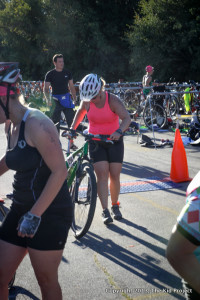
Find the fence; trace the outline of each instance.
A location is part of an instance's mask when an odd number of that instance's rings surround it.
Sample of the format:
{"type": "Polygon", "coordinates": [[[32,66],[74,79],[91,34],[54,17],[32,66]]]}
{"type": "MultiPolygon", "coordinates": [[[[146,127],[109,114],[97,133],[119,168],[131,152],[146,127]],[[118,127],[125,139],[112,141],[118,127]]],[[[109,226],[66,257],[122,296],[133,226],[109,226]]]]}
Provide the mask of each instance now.
{"type": "MultiPolygon", "coordinates": [[[[120,96],[121,93],[122,97],[122,99],[126,92],[133,92],[132,98],[134,98],[135,94],[136,93],[140,93],[144,89],[141,82],[120,82],[116,83],[110,83],[106,84],[105,89],[107,91],[111,92],[120,96]]],[[[23,81],[19,83],[18,82],[18,86],[25,99],[27,99],[32,96],[32,97],[39,98],[43,98],[43,92],[44,82],[42,81],[23,81]]],[[[167,83],[163,83],[158,85],[160,86],[164,86],[165,87],[165,91],[161,92],[157,91],[158,92],[154,92],[152,88],[151,93],[153,95],[178,95],[189,93],[194,93],[194,91],[189,91],[187,92],[183,90],[187,88],[187,87],[191,87],[191,84],[184,83],[180,84],[177,84],[167,85],[167,83]],[[167,90],[171,90],[168,93],[167,90]]],[[[78,98],[79,92],[79,82],[76,82],[75,86],[78,98]]],[[[197,88],[200,87],[200,84],[197,84],[197,88]]],[[[50,88],[50,94],[51,92],[51,86],[50,88]]],[[[149,89],[149,87],[146,88],[149,89]]]]}

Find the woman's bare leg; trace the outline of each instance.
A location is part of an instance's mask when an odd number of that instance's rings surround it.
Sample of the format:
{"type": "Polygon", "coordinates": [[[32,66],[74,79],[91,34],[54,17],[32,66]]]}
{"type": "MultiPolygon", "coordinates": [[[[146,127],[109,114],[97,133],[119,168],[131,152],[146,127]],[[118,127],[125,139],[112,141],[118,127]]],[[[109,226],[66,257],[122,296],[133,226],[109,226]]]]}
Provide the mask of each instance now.
{"type": "Polygon", "coordinates": [[[102,162],[98,162],[94,163],[94,169],[97,176],[97,192],[101,202],[102,208],[104,209],[108,207],[108,187],[109,169],[109,163],[106,161],[100,161],[102,162]]]}
{"type": "Polygon", "coordinates": [[[117,204],[120,191],[120,175],[122,168],[122,164],[120,163],[110,163],[109,167],[110,177],[110,186],[111,200],[113,205],[117,204]]]}
{"type": "Polygon", "coordinates": [[[58,268],[62,258],[63,250],[47,251],[42,251],[29,248],[28,249],[31,261],[37,280],[41,290],[43,300],[61,300],[62,298],[62,293],[59,282],[58,281],[58,268]]]}
{"type": "Polygon", "coordinates": [[[8,289],[8,285],[12,278],[16,270],[23,259],[27,252],[27,249],[25,248],[13,245],[2,240],[0,240],[0,299],[3,300],[8,300],[8,293],[9,293],[8,289]]]}

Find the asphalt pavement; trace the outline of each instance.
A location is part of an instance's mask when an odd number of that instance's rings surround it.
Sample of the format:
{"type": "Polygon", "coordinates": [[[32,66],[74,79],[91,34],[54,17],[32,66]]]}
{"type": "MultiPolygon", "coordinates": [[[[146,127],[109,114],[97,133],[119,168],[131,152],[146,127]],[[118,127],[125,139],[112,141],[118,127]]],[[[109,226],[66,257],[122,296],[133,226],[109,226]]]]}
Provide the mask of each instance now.
{"type": "MultiPolygon", "coordinates": [[[[97,198],[97,206],[93,222],[89,231],[82,239],[77,241],[70,230],[59,271],[59,278],[63,293],[63,300],[80,300],[84,299],[91,300],[134,299],[138,300],[153,299],[161,300],[170,299],[184,299],[184,291],[181,284],[181,279],[168,263],[165,257],[165,251],[172,228],[185,201],[185,192],[189,182],[182,182],[169,189],[162,189],[151,191],[129,192],[120,194],[121,211],[123,215],[123,219],[106,226],[102,223],[100,202],[97,198]]],[[[172,147],[168,146],[157,148],[142,147],[137,141],[137,134],[124,137],[125,147],[125,156],[121,178],[122,182],[139,180],[156,177],[160,179],[168,177],[171,169],[172,147]]],[[[41,299],[40,293],[28,255],[21,264],[17,272],[14,287],[10,293],[10,299],[41,299]]],[[[198,164],[199,158],[199,147],[195,147],[185,146],[189,174],[192,178],[199,170],[198,164]]],[[[6,193],[11,192],[13,172],[9,172],[0,178],[1,197],[5,197],[6,193]]],[[[168,139],[174,143],[174,131],[156,132],[155,137],[158,144],[161,139],[168,139]]],[[[0,154],[3,155],[6,147],[6,141],[3,131],[3,125],[0,125],[0,154]]],[[[152,138],[152,132],[148,131],[144,133],[152,138]]],[[[63,148],[67,142],[61,137],[63,148]]],[[[78,138],[77,144],[82,143],[82,138],[78,138]]]]}

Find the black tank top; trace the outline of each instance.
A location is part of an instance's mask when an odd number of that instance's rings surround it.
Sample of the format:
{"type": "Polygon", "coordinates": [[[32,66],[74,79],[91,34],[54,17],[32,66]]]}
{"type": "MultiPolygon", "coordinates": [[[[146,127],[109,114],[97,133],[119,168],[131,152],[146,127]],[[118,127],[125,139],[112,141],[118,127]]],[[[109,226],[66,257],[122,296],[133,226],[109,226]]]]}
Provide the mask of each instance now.
{"type": "MultiPolygon", "coordinates": [[[[6,163],[9,169],[15,170],[16,172],[14,176],[13,188],[13,192],[14,202],[21,205],[31,207],[37,200],[45,186],[48,179],[51,173],[37,149],[27,144],[24,134],[25,126],[25,122],[30,110],[27,110],[20,125],[19,135],[18,139],[17,144],[13,149],[10,149],[10,133],[8,133],[8,147],[6,153],[6,163]]],[[[51,204],[48,209],[49,210],[56,208],[71,206],[71,200],[68,189],[67,185],[67,181],[65,181],[61,189],[51,204]]]]}

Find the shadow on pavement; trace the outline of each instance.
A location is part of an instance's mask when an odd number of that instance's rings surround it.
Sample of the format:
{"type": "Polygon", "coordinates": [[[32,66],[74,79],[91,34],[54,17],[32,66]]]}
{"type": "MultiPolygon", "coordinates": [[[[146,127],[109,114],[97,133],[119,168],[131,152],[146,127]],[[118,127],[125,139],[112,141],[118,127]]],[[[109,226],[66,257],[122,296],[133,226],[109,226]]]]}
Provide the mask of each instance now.
{"type": "MultiPolygon", "coordinates": [[[[100,236],[90,232],[80,240],[77,240],[73,243],[82,248],[88,247],[103,257],[110,260],[113,263],[119,266],[129,272],[141,278],[148,283],[152,285],[156,288],[160,290],[169,289],[169,286],[172,290],[171,295],[178,299],[186,299],[181,295],[176,293],[174,290],[178,289],[182,289],[182,286],[180,278],[163,269],[163,268],[159,266],[160,260],[144,253],[138,255],[134,253],[134,249],[139,244],[149,248],[153,251],[162,256],[165,257],[165,250],[158,246],[153,243],[148,242],[137,237],[122,229],[114,224],[109,225],[109,230],[113,231],[118,234],[123,236],[124,235],[131,237],[133,241],[133,245],[126,245],[123,247],[117,244],[110,239],[105,239],[100,236]],[[138,243],[134,246],[134,242],[138,243]],[[133,250],[129,250],[128,248],[133,249],[133,250]]],[[[148,234],[152,237],[166,245],[167,240],[154,234],[148,232],[145,227],[138,226],[131,222],[127,220],[122,221],[130,226],[132,226],[148,234]]]]}
{"type": "Polygon", "coordinates": [[[144,165],[139,165],[124,161],[123,164],[121,173],[124,174],[136,177],[139,179],[146,178],[148,178],[156,176],[161,178],[168,177],[169,175],[169,173],[163,172],[157,169],[152,168],[144,165]]]}
{"type": "Polygon", "coordinates": [[[30,297],[27,299],[37,300],[41,300],[32,294],[32,293],[25,289],[21,287],[17,286],[13,286],[10,291],[9,294],[9,300],[14,299],[19,299],[18,296],[21,295],[25,300],[25,296],[26,296],[30,297]]]}
{"type": "MultiPolygon", "coordinates": [[[[168,242],[168,240],[160,236],[155,234],[155,233],[148,231],[149,230],[145,227],[138,225],[134,223],[129,220],[123,218],[120,222],[121,223],[123,223],[127,225],[128,226],[130,226],[145,233],[151,237],[157,240],[167,246],[168,242]]],[[[119,231],[122,229],[118,227],[117,226],[116,232],[120,232],[119,231]],[[120,230],[118,230],[119,228],[120,230]]]]}

